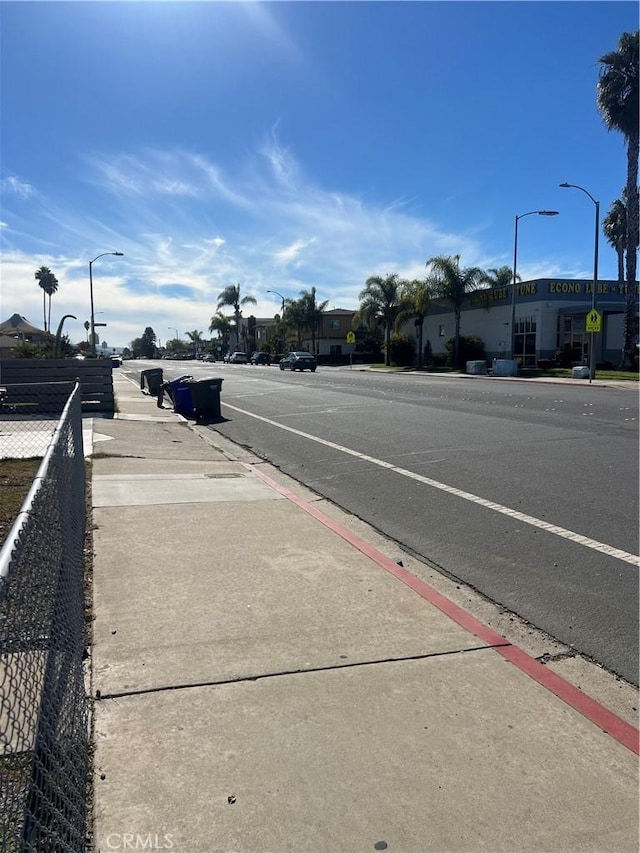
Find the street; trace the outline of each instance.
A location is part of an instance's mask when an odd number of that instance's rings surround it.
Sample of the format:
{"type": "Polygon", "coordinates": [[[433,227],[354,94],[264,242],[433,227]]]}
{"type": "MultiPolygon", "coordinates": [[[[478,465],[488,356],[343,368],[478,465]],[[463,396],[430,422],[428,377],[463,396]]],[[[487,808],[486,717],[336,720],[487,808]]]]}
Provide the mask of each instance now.
{"type": "Polygon", "coordinates": [[[165,367],[165,375],[223,376],[222,413],[226,420],[212,427],[389,536],[431,567],[470,586],[552,636],[633,683],[638,684],[638,397],[635,386],[624,388],[408,374],[393,374],[321,367],[315,374],[281,372],[275,368],[185,362],[165,367]]]}

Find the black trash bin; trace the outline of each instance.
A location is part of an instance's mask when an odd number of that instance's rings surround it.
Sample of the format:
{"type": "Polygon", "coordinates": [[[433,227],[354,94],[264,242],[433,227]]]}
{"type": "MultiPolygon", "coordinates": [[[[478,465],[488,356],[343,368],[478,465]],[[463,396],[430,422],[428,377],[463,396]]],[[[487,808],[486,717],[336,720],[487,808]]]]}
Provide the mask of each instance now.
{"type": "Polygon", "coordinates": [[[151,369],[142,370],[140,377],[140,388],[148,393],[152,396],[158,396],[161,390],[163,383],[163,372],[162,368],[155,368],[151,369]]]}
{"type": "Polygon", "coordinates": [[[220,395],[223,378],[210,377],[209,378],[189,381],[188,385],[190,389],[193,406],[193,412],[197,420],[221,418],[221,412],[220,395]]]}

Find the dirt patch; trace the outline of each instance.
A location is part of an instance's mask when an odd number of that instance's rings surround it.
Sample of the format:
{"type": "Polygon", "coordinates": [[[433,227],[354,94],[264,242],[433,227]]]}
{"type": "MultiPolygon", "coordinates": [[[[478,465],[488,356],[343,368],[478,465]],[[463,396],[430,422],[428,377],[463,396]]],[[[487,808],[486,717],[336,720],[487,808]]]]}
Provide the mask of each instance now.
{"type": "Polygon", "coordinates": [[[0,544],[3,543],[25,500],[42,460],[38,458],[32,459],[0,459],[0,544]]]}

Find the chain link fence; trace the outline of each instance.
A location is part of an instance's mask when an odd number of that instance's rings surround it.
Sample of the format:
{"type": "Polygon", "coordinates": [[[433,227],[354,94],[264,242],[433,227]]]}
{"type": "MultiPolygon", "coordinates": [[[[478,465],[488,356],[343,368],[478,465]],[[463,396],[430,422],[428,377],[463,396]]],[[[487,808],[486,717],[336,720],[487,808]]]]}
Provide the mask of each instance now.
{"type": "Polygon", "coordinates": [[[54,381],[50,382],[4,384],[0,386],[0,459],[11,459],[40,457],[44,455],[58,424],[59,419],[75,385],[75,381],[54,381]]]}
{"type": "MultiPolygon", "coordinates": [[[[83,548],[86,522],[85,483],[80,388],[76,385],[67,399],[24,505],[0,552],[0,850],[45,852],[85,850],[89,747],[88,704],[84,678],[85,633],[83,548]]],[[[37,410],[45,421],[55,409],[54,403],[42,403],[42,387],[29,402],[25,386],[19,394],[14,390],[2,406],[23,406],[22,414],[34,431],[37,410]]],[[[52,395],[59,401],[60,388],[52,395]]]]}

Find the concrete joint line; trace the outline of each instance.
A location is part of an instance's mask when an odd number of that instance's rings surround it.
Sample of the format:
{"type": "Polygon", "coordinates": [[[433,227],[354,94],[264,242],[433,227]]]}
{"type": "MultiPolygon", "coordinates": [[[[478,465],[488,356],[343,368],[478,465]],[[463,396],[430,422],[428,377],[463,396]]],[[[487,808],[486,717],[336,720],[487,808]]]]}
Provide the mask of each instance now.
{"type": "Polygon", "coordinates": [[[208,687],[214,687],[258,681],[274,678],[328,672],[387,664],[424,660],[440,657],[453,656],[476,652],[499,649],[512,645],[506,641],[496,646],[484,645],[463,649],[458,649],[436,652],[350,662],[305,668],[273,671],[254,675],[246,675],[227,679],[159,686],[157,687],[107,693],[96,692],[95,700],[99,701],[124,698],[166,692],[208,687]]]}
{"type": "Polygon", "coordinates": [[[262,471],[247,463],[243,463],[244,467],[283,496],[351,545],[469,632],[477,637],[525,674],[586,718],[621,744],[636,754],[640,754],[640,733],[637,728],[624,720],[547,667],[545,663],[535,659],[518,647],[506,641],[503,637],[405,568],[398,565],[383,553],[322,512],[318,508],[279,484],[262,471]]]}

